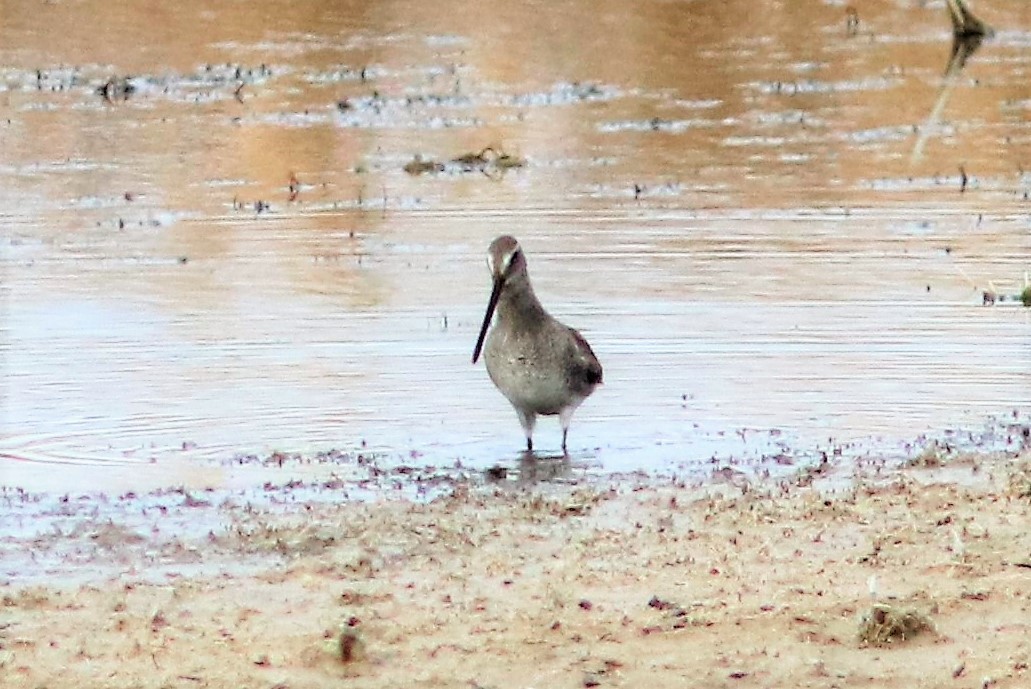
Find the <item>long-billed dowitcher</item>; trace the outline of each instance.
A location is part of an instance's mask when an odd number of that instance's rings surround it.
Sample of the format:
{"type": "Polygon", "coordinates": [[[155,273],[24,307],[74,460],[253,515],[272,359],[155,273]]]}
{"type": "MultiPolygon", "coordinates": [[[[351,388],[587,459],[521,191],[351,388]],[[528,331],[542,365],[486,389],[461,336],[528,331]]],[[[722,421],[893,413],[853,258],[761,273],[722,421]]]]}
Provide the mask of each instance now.
{"type": "Polygon", "coordinates": [[[562,450],[566,453],[566,441],[571,417],[580,404],[602,383],[602,367],[586,340],[575,330],[559,322],[547,312],[536,297],[528,275],[526,258],[516,239],[510,236],[500,236],[491,243],[488,253],[488,266],[493,279],[493,287],[471,362],[477,363],[486,336],[485,361],[490,378],[515,409],[526,436],[528,450],[533,451],[532,437],[537,415],[559,415],[562,431],[562,450]],[[496,324],[486,338],[495,308],[498,315],[496,324]]]}

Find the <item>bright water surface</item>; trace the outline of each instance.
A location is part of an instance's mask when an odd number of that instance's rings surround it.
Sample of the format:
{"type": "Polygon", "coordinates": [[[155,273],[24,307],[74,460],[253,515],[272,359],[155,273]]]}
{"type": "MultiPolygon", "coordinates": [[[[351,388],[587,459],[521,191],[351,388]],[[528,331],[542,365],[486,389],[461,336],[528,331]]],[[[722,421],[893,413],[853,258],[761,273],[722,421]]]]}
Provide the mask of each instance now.
{"type": "MultiPolygon", "coordinates": [[[[239,453],[367,447],[406,462],[482,466],[514,460],[524,441],[514,413],[470,356],[489,289],[484,250],[496,234],[514,233],[526,249],[537,294],[554,314],[585,333],[605,367],[606,382],[575,416],[569,442],[573,458],[608,471],[700,466],[708,460],[861,440],[889,445],[1027,407],[1031,396],[1031,317],[1014,304],[982,307],[982,291],[1019,294],[1031,258],[1031,5],[1023,0],[980,2],[974,9],[998,30],[959,73],[945,78],[952,37],[944,2],[862,3],[858,35],[847,36],[845,3],[609,1],[494,3],[355,2],[122,4],[83,0],[53,4],[7,3],[0,32],[0,483],[38,489],[117,489],[171,483],[221,485],[250,480],[224,462],[239,453]],[[411,176],[403,167],[416,158],[444,161],[488,146],[525,158],[526,167],[487,174],[450,165],[442,172],[411,176]],[[118,89],[124,76],[135,90],[124,99],[118,89]],[[113,76],[110,99],[96,93],[113,76]]],[[[559,448],[558,422],[544,419],[535,438],[545,453],[559,448]]]]}

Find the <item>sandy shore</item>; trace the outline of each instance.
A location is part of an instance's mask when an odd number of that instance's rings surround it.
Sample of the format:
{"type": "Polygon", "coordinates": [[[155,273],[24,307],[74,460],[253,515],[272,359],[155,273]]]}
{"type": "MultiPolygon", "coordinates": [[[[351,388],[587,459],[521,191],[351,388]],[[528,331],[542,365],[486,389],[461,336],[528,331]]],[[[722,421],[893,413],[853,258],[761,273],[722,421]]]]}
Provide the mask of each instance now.
{"type": "Polygon", "coordinates": [[[480,475],[439,486],[439,497],[423,502],[393,497],[388,489],[369,501],[272,499],[266,506],[180,493],[110,499],[107,513],[86,499],[57,501],[50,532],[32,534],[17,514],[38,498],[7,490],[0,593],[0,674],[3,687],[552,687],[1031,686],[1031,452],[1002,455],[939,454],[891,471],[872,462],[858,469],[804,469],[787,479],[758,482],[726,470],[695,484],[636,476],[525,485],[510,478],[491,482],[480,475]],[[859,638],[864,614],[882,623],[891,611],[912,615],[906,632],[883,645],[859,638]],[[872,612],[874,604],[890,605],[890,612],[872,612]],[[25,577],[35,562],[40,575],[25,577]]]}

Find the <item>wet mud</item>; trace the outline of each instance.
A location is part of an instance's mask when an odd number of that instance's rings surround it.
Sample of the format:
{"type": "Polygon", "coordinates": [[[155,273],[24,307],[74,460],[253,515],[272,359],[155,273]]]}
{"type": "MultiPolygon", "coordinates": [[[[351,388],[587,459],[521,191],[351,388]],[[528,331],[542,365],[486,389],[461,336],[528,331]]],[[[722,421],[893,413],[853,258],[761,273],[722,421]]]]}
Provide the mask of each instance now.
{"type": "MultiPolygon", "coordinates": [[[[8,489],[0,497],[5,516],[0,594],[0,667],[9,686],[26,687],[49,683],[238,686],[240,681],[271,686],[337,686],[342,680],[360,687],[501,685],[632,686],[657,679],[693,686],[747,686],[905,683],[928,688],[959,680],[1015,689],[1027,683],[1029,668],[1027,576],[1031,546],[1026,528],[1031,482],[1028,448],[995,453],[970,453],[932,444],[903,463],[832,461],[761,479],[721,468],[695,480],[644,474],[565,477],[531,485],[454,470],[438,474],[432,490],[416,497],[406,492],[425,475],[381,468],[346,486],[287,480],[241,494],[176,490],[124,496],[35,496],[8,489]]],[[[245,460],[282,471],[315,458],[271,456],[245,460]]]]}

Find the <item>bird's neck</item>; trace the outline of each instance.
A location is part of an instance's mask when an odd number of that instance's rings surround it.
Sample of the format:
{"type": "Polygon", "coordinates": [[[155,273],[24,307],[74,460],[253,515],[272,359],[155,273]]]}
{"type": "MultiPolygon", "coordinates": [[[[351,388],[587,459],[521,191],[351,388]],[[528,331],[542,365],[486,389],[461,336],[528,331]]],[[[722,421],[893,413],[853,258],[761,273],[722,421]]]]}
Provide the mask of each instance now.
{"type": "Polygon", "coordinates": [[[544,317],[545,311],[536,296],[528,278],[522,277],[510,281],[505,285],[501,296],[498,310],[499,314],[499,320],[508,321],[537,321],[544,317]]]}

